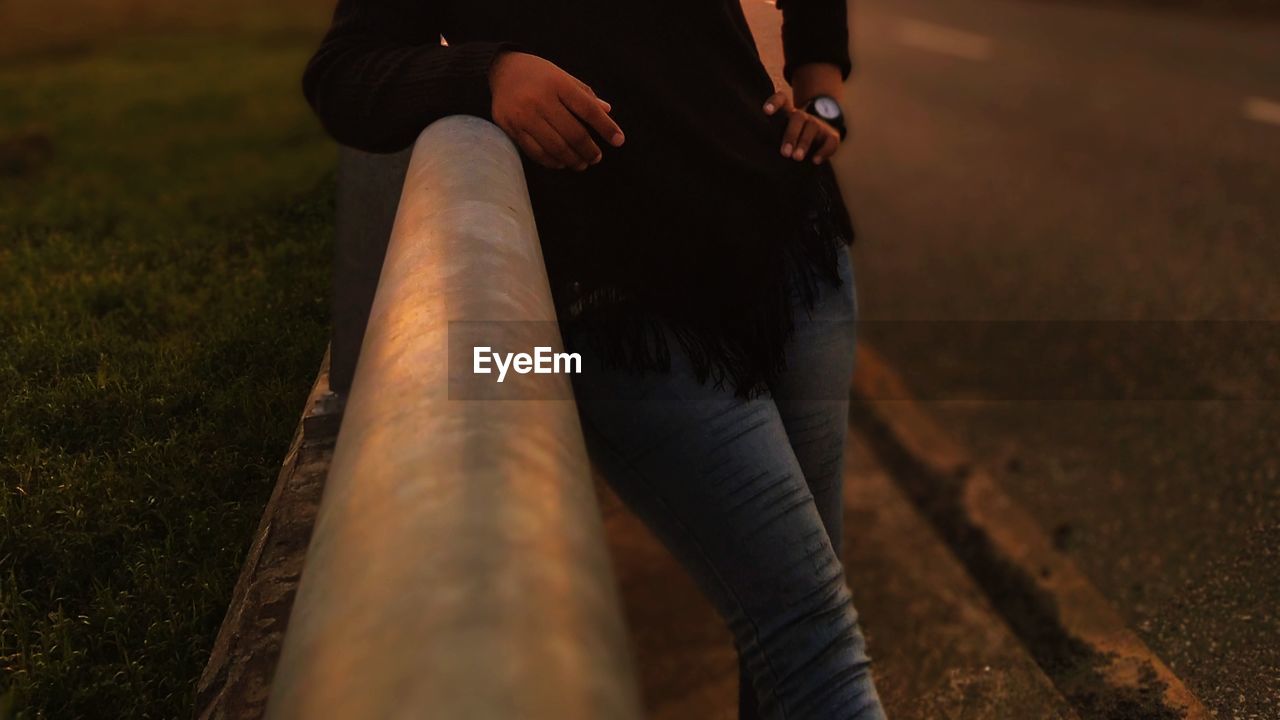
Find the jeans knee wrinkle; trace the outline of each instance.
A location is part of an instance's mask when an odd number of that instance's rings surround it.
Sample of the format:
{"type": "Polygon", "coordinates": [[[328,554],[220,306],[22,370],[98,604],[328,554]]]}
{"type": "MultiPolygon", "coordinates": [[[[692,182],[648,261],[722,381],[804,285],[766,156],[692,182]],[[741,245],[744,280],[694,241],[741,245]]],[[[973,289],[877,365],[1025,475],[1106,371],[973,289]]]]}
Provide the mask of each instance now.
{"type": "Polygon", "coordinates": [[[773,514],[753,529],[753,534],[759,534],[764,532],[780,521],[785,519],[798,510],[802,510],[813,504],[813,498],[807,487],[802,490],[798,490],[788,493],[799,496],[797,500],[775,509],[773,514]]]}
{"type": "Polygon", "coordinates": [[[731,444],[744,437],[769,424],[769,418],[765,417],[755,419],[744,427],[738,429],[731,435],[717,439],[717,445],[714,450],[717,451],[726,449],[731,444]]]}
{"type": "Polygon", "coordinates": [[[834,711],[842,710],[857,713],[868,702],[864,696],[871,688],[869,678],[870,659],[866,656],[865,646],[847,590],[841,577],[837,589],[820,600],[807,612],[795,613],[779,625],[769,628],[759,636],[763,654],[794,659],[793,663],[779,669],[778,686],[792,701],[791,709],[798,716],[832,718],[845,716],[826,713],[819,715],[807,711],[825,706],[834,711]],[[794,643],[794,637],[820,637],[818,646],[802,654],[796,653],[794,647],[782,652],[776,652],[769,648],[775,643],[794,643]],[[846,697],[841,690],[859,684],[856,696],[846,697]],[[856,703],[854,710],[849,707],[851,702],[856,703]],[[822,676],[816,683],[815,676],[822,676]]]}
{"type": "MultiPolygon", "coordinates": [[[[773,474],[773,470],[765,469],[747,477],[741,484],[742,487],[751,487],[773,474]]],[[[712,487],[717,487],[731,480],[738,478],[738,474],[734,473],[727,473],[723,476],[712,481],[712,487]]],[[[738,491],[736,488],[731,494],[738,491]]]]}
{"type": "Polygon", "coordinates": [[[735,401],[727,404],[725,408],[719,410],[704,421],[705,430],[710,436],[726,429],[731,429],[742,420],[760,414],[765,408],[759,403],[735,401]],[[737,413],[742,413],[742,417],[738,417],[737,413]]]}
{"type": "Polygon", "coordinates": [[[808,436],[816,432],[824,434],[829,431],[831,423],[830,413],[821,411],[810,415],[801,417],[795,419],[792,424],[798,426],[793,429],[789,428],[788,436],[793,435],[808,436]],[[799,425],[801,423],[806,423],[803,425],[799,425]]]}
{"type": "Polygon", "coordinates": [[[752,476],[737,486],[728,490],[728,498],[735,499],[734,503],[726,508],[729,512],[735,512],[748,505],[771,493],[778,493],[778,498],[770,497],[771,501],[781,500],[800,491],[793,484],[794,475],[785,471],[780,474],[766,472],[752,476]],[[737,497],[748,492],[752,493],[742,498],[737,497]]]}
{"type": "MultiPolygon", "coordinates": [[[[755,617],[747,611],[747,606],[732,584],[727,582],[705,548],[684,518],[658,488],[645,482],[629,464],[624,464],[614,469],[639,481],[638,485],[648,489],[653,500],[662,506],[673,524],[677,526],[688,541],[688,546],[700,557],[709,577],[720,591],[721,597],[729,604],[722,612],[741,655],[756,666],[756,675],[766,675],[771,680],[766,690],[759,693],[766,698],[762,706],[777,705],[781,720],[786,720],[790,717],[786,704],[777,692],[779,675],[769,654],[760,651],[760,628],[755,617]]],[[[618,455],[611,447],[606,447],[611,451],[618,455]]]]}
{"type": "Polygon", "coordinates": [[[734,462],[734,458],[729,454],[717,454],[709,456],[707,463],[700,466],[699,470],[705,476],[714,484],[718,484],[727,478],[733,476],[734,462]]]}

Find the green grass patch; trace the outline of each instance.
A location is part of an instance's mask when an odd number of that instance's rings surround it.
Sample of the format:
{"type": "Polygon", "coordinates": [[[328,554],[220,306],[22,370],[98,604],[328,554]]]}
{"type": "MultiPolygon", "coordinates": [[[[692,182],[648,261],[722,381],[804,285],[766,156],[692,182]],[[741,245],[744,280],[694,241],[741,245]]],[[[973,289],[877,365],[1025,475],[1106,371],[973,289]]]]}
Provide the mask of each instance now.
{"type": "MultiPolygon", "coordinates": [[[[301,101],[298,76],[317,36],[293,19],[283,29],[264,22],[231,31],[193,31],[115,41],[78,54],[27,57],[0,64],[0,483],[0,714],[28,718],[161,718],[190,716],[195,681],[208,655],[253,529],[268,495],[326,343],[333,150],[301,101]]],[[[310,21],[317,27],[327,10],[317,6],[310,21]]]]}

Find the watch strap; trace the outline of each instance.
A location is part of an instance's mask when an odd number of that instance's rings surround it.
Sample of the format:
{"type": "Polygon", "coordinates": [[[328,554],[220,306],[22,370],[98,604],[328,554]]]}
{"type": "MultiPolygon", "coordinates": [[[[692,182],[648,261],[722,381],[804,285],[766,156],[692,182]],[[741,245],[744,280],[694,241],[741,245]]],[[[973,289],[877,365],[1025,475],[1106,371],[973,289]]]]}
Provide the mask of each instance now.
{"type": "Polygon", "coordinates": [[[847,127],[844,119],[843,108],[837,119],[833,120],[822,117],[816,110],[815,106],[818,100],[825,98],[835,103],[835,99],[828,95],[818,95],[811,99],[805,104],[804,109],[807,113],[812,115],[832,126],[839,132],[840,138],[843,141],[847,135],[847,127]]]}

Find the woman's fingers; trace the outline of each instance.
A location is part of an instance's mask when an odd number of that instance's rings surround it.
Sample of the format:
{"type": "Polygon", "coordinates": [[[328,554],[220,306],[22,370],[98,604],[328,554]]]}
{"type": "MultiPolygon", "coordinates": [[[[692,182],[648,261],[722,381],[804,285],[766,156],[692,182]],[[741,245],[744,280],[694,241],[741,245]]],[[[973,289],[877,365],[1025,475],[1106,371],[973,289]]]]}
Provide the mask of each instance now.
{"type": "Polygon", "coordinates": [[[589,87],[583,86],[576,92],[568,92],[560,98],[565,107],[607,142],[616,147],[621,146],[625,140],[624,133],[608,114],[611,107],[607,102],[596,97],[589,87]]]}
{"type": "Polygon", "coordinates": [[[787,127],[784,133],[781,149],[781,154],[786,157],[793,157],[801,133],[807,123],[809,117],[806,112],[792,110],[789,118],[787,127]]]}
{"type": "Polygon", "coordinates": [[[763,108],[766,115],[772,115],[781,110],[789,110],[791,107],[791,100],[788,93],[780,91],[773,94],[764,103],[763,108]]]}
{"type": "Polygon", "coordinates": [[[815,165],[820,165],[834,154],[838,148],[840,142],[839,133],[833,128],[825,128],[823,132],[819,133],[818,137],[815,141],[810,153],[812,161],[815,165]]]}
{"type": "Polygon", "coordinates": [[[545,118],[539,117],[531,121],[528,131],[545,151],[549,155],[557,161],[562,168],[575,168],[587,164],[569,144],[554,125],[545,118]]]}
{"type": "MultiPolygon", "coordinates": [[[[542,107],[510,124],[519,128],[518,143],[533,160],[548,167],[582,170],[602,160],[603,154],[591,131],[617,147],[626,141],[622,131],[609,115],[612,106],[596,96],[589,86],[573,78],[570,86],[562,85],[552,102],[539,103],[542,107]]],[[[795,109],[787,92],[776,92],[765,101],[763,111],[771,116],[781,111],[787,112],[787,125],[782,138],[781,154],[797,161],[808,159],[815,164],[822,164],[835,153],[839,145],[839,137],[834,129],[806,112],[795,109]]]]}
{"type": "Polygon", "coordinates": [[[615,147],[624,143],[623,133],[609,116],[611,105],[597,97],[589,86],[549,61],[532,54],[510,51],[499,54],[490,71],[491,113],[494,122],[516,141],[530,158],[547,167],[584,169],[601,158],[601,152],[591,133],[592,129],[615,147]]]}
{"type": "Polygon", "coordinates": [[[564,141],[576,155],[578,161],[572,165],[577,169],[585,169],[585,165],[594,164],[602,158],[602,153],[581,121],[562,104],[548,109],[545,119],[554,127],[564,141]]]}
{"type": "Polygon", "coordinates": [[[810,148],[819,134],[820,130],[817,122],[811,117],[806,117],[806,120],[796,140],[795,147],[791,157],[798,161],[805,159],[809,152],[810,148]]]}
{"type": "Polygon", "coordinates": [[[839,144],[839,137],[837,131],[824,122],[802,110],[792,110],[782,141],[781,155],[799,161],[809,158],[816,164],[820,164],[834,154],[839,144]]]}
{"type": "Polygon", "coordinates": [[[596,95],[593,89],[588,85],[577,78],[573,78],[579,88],[598,103],[602,105],[606,113],[612,110],[611,104],[596,95]]]}
{"type": "Polygon", "coordinates": [[[527,131],[520,130],[516,132],[517,143],[522,151],[536,162],[551,169],[562,169],[563,165],[548,153],[536,139],[527,131]]]}
{"type": "Polygon", "coordinates": [[[820,164],[834,153],[839,143],[839,138],[834,129],[803,110],[794,107],[790,93],[779,90],[767,98],[763,106],[764,112],[768,115],[773,115],[781,111],[789,113],[787,125],[783,135],[780,151],[783,156],[799,161],[809,157],[816,164],[820,164]]]}

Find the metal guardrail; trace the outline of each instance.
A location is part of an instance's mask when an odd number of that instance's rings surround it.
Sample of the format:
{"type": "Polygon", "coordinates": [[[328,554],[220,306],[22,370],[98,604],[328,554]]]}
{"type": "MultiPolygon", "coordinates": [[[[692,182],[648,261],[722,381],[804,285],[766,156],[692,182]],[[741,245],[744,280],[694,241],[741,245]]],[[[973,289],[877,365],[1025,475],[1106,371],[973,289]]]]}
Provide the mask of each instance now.
{"type": "Polygon", "coordinates": [[[321,506],[267,706],[268,718],[341,718],[590,719],[632,720],[641,717],[633,666],[575,407],[570,401],[450,401],[446,363],[448,323],[462,320],[511,321],[506,331],[527,347],[561,345],[519,156],[501,130],[478,118],[455,116],[429,126],[415,145],[366,329],[321,506]]]}

